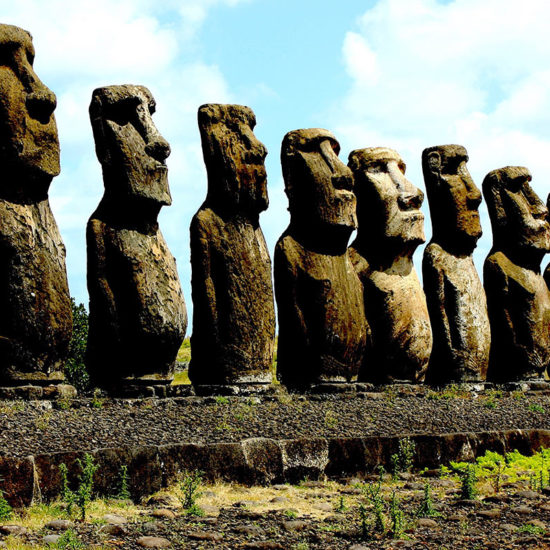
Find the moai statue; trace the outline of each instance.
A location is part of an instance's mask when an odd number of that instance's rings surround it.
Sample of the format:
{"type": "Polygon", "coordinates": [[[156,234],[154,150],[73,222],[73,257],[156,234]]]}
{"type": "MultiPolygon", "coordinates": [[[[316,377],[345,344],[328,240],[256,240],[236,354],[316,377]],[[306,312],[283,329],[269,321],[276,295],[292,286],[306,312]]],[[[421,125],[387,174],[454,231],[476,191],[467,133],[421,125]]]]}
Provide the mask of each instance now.
{"type": "Polygon", "coordinates": [[[466,149],[458,145],[445,145],[428,148],[423,151],[422,164],[433,228],[433,238],[424,251],[423,264],[423,279],[434,339],[434,343],[428,370],[427,381],[433,383],[468,382],[486,380],[491,338],[486,296],[473,261],[472,254],[482,233],[478,209],[481,202],[481,194],[470,175],[466,165],[468,158],[466,149]]]}
{"type": "Polygon", "coordinates": [[[376,147],[351,151],[348,165],[354,173],[357,202],[358,228],[357,236],[350,248],[351,260],[364,288],[364,300],[366,315],[372,331],[372,352],[360,373],[360,380],[378,383],[388,383],[397,381],[420,382],[424,379],[432,346],[432,335],[425,297],[413,263],[412,256],[417,247],[425,241],[424,228],[424,217],[420,210],[425,195],[405,177],[405,164],[397,152],[389,148],[376,147]]]}
{"type": "Polygon", "coordinates": [[[347,249],[349,238],[356,226],[356,201],[353,191],[353,174],[338,158],[339,145],[332,133],[322,129],[303,129],[287,133],[282,144],[281,158],[286,192],[289,202],[290,224],[276,245],[274,274],[279,323],[278,358],[278,378],[291,389],[302,390],[316,383],[349,382],[356,378],[365,353],[370,331],[365,318],[361,284],[352,266],[347,249]]]}
{"type": "Polygon", "coordinates": [[[491,329],[491,349],[487,380],[502,382],[541,377],[550,363],[550,293],[540,272],[540,265],[544,256],[550,249],[550,226],[547,220],[548,210],[530,186],[531,176],[525,167],[506,167],[490,172],[485,178],[482,186],[490,217],[493,233],[493,246],[484,263],[484,279],[491,329]]]}
{"type": "Polygon", "coordinates": [[[34,51],[31,34],[11,25],[0,25],[0,153],[4,182],[0,187],[0,384],[18,385],[58,382],[63,380],[63,367],[67,357],[72,331],[71,305],[65,265],[65,249],[48,200],[48,191],[52,180],[60,171],[57,128],[53,113],[56,106],[56,97],[40,80],[33,70],[34,51]]]}
{"type": "Polygon", "coordinates": [[[193,218],[190,226],[193,312],[192,355],[189,374],[192,383],[198,386],[243,384],[250,385],[272,383],[271,370],[274,352],[275,318],[270,257],[259,222],[259,214],[268,208],[267,179],[264,161],[268,151],[253,133],[256,122],[254,113],[250,108],[238,105],[207,104],[199,107],[198,120],[208,180],[207,198],[193,218]]]}
{"type": "Polygon", "coordinates": [[[151,118],[155,110],[155,102],[149,90],[143,86],[122,85],[98,88],[93,92],[90,113],[98,160],[102,166],[105,192],[97,208],[88,221],[87,231],[88,283],[90,299],[89,333],[87,355],[88,369],[95,384],[113,391],[139,385],[163,385],[172,381],[177,352],[184,338],[187,325],[187,314],[174,259],[159,229],[157,218],[162,206],[171,204],[165,160],[170,153],[170,146],[159,133],[151,118]]]}

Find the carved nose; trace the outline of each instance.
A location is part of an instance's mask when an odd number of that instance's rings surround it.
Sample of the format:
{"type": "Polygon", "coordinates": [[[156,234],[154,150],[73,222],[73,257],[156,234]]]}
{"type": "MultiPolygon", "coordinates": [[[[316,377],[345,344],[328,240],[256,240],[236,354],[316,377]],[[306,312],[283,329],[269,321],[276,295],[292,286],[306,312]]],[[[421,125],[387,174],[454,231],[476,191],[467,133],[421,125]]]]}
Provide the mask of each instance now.
{"type": "Polygon", "coordinates": [[[33,87],[33,91],[27,95],[26,102],[27,109],[30,116],[44,124],[48,123],[56,107],[56,97],[54,93],[41,83],[36,83],[33,87]]]}
{"type": "Polygon", "coordinates": [[[353,190],[354,181],[352,177],[348,175],[340,175],[336,176],[332,176],[332,184],[335,189],[341,189],[351,191],[353,190]]]}
{"type": "Polygon", "coordinates": [[[171,150],[169,145],[167,141],[162,137],[158,136],[147,144],[145,148],[146,153],[160,162],[164,162],[164,161],[170,154],[171,150]]]}
{"type": "Polygon", "coordinates": [[[420,189],[416,189],[414,193],[407,194],[399,196],[398,200],[401,210],[407,210],[420,209],[424,200],[424,193],[420,189]]]}

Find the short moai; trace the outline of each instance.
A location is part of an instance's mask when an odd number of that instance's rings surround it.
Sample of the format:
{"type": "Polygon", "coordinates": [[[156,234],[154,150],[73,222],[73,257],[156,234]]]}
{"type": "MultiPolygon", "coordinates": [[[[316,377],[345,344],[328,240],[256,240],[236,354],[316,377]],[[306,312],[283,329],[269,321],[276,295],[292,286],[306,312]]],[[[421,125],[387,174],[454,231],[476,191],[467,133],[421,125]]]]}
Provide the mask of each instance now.
{"type": "Polygon", "coordinates": [[[468,157],[466,149],[459,145],[445,145],[427,148],[423,151],[422,164],[433,229],[432,239],[424,251],[423,262],[423,281],[432,327],[434,342],[427,375],[427,381],[435,384],[482,381],[486,379],[491,338],[486,296],[472,257],[473,252],[482,233],[478,209],[481,202],[481,193],[475,184],[467,168],[468,157]]]}
{"type": "Polygon", "coordinates": [[[113,392],[124,391],[134,386],[169,384],[173,378],[176,356],[184,338],[187,325],[187,314],[174,259],[159,228],[157,217],[162,207],[171,204],[166,162],[171,148],[155,127],[152,116],[155,110],[155,102],[149,90],[143,86],[122,85],[98,88],[93,92],[90,107],[90,116],[98,159],[102,166],[105,193],[87,224],[88,289],[90,298],[89,336],[86,361],[93,383],[113,392]]]}
{"type": "Polygon", "coordinates": [[[237,105],[207,104],[199,107],[198,120],[208,181],[208,187],[206,199],[192,220],[190,229],[191,251],[193,315],[193,329],[191,339],[192,357],[188,375],[195,386],[261,385],[271,383],[275,332],[275,317],[270,257],[259,222],[259,214],[268,208],[267,178],[264,161],[268,151],[253,133],[256,122],[254,112],[248,107],[237,105]]]}
{"type": "Polygon", "coordinates": [[[10,25],[0,25],[0,159],[5,180],[0,186],[0,384],[15,385],[57,383],[64,380],[63,369],[67,357],[72,331],[71,304],[65,264],[65,249],[48,200],[48,192],[52,179],[60,173],[58,134],[54,114],[57,98],[40,80],[33,69],[34,51],[31,35],[26,31],[10,25]]]}
{"type": "Polygon", "coordinates": [[[282,144],[281,158],[286,192],[289,201],[290,223],[275,247],[274,275],[279,324],[278,357],[278,378],[291,389],[302,391],[316,384],[348,382],[356,380],[370,337],[370,331],[365,318],[361,283],[353,268],[347,248],[351,233],[356,229],[356,201],[353,191],[353,174],[338,158],[339,145],[333,134],[324,129],[303,129],[287,133],[282,144]]]}
{"type": "Polygon", "coordinates": [[[432,335],[425,297],[413,263],[413,254],[417,247],[425,241],[424,228],[424,216],[420,210],[424,197],[423,192],[413,185],[405,176],[405,163],[396,151],[382,146],[355,150],[350,153],[348,165],[354,173],[357,202],[358,230],[356,238],[350,247],[350,258],[363,285],[366,317],[372,331],[372,350],[361,369],[359,380],[377,383],[408,382],[422,382],[425,376],[432,347],[432,335]]]}
{"type": "Polygon", "coordinates": [[[507,167],[490,172],[485,178],[483,184],[483,194],[488,207],[493,233],[493,246],[484,263],[484,280],[491,330],[491,348],[487,380],[505,382],[541,378],[550,363],[550,294],[540,270],[541,261],[550,248],[550,226],[547,220],[548,210],[532,189],[530,172],[525,167],[507,167]]]}

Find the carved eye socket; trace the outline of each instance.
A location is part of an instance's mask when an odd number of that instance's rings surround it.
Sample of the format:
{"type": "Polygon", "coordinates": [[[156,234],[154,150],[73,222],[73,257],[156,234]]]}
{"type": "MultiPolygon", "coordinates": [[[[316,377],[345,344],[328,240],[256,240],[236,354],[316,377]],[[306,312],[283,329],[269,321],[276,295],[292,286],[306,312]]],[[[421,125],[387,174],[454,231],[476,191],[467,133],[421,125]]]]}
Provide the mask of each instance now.
{"type": "Polygon", "coordinates": [[[386,165],[387,164],[382,161],[374,161],[368,165],[367,170],[370,173],[382,173],[386,171],[386,165]]]}
{"type": "Polygon", "coordinates": [[[504,187],[509,191],[516,193],[520,192],[524,189],[524,184],[530,180],[518,177],[514,178],[506,179],[504,183],[504,187]]]}
{"type": "Polygon", "coordinates": [[[149,111],[152,116],[156,111],[156,103],[155,101],[151,101],[148,105],[149,111]]]}
{"type": "Polygon", "coordinates": [[[106,119],[110,120],[121,126],[126,125],[135,119],[137,102],[136,98],[127,98],[116,102],[105,107],[104,115],[106,119]]]}

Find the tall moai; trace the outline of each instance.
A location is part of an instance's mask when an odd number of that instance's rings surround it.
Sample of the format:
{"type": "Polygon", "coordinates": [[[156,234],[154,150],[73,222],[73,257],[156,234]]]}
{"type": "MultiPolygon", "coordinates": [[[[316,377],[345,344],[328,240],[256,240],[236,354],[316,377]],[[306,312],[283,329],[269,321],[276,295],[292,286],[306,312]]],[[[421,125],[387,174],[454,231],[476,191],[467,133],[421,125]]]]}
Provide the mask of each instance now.
{"type": "Polygon", "coordinates": [[[431,383],[471,382],[486,380],[491,338],[486,296],[474,263],[472,254],[482,233],[478,209],[481,202],[481,193],[475,184],[467,168],[468,156],[466,149],[458,145],[445,145],[427,148],[423,151],[422,164],[433,229],[432,239],[424,251],[423,262],[423,280],[432,327],[434,342],[426,380],[431,383]]]}
{"type": "Polygon", "coordinates": [[[198,120],[208,181],[208,189],[206,199],[192,220],[190,228],[193,308],[192,354],[189,376],[194,385],[200,386],[269,384],[272,380],[271,370],[274,354],[275,318],[270,257],[259,222],[259,214],[268,208],[267,178],[264,161],[268,151],[253,133],[256,122],[254,113],[250,108],[238,105],[207,104],[199,107],[198,120]]]}
{"type": "Polygon", "coordinates": [[[526,167],[506,167],[491,172],[485,177],[482,188],[484,197],[488,207],[493,233],[493,246],[484,263],[484,279],[491,330],[491,348],[487,380],[500,382],[515,381],[541,377],[550,363],[550,293],[540,272],[540,265],[544,256],[550,249],[550,226],[547,220],[548,210],[530,186],[531,176],[526,167]]]}
{"type": "Polygon", "coordinates": [[[278,378],[291,389],[301,390],[317,383],[348,382],[356,379],[365,354],[370,332],[364,313],[361,283],[353,268],[347,248],[350,235],[356,228],[356,201],[353,191],[353,174],[338,158],[339,145],[333,134],[324,129],[303,129],[287,133],[282,144],[281,158],[286,193],[289,201],[290,223],[275,247],[274,274],[279,323],[278,358],[278,378]]]}
{"type": "Polygon", "coordinates": [[[432,335],[425,297],[413,263],[413,254],[417,247],[425,241],[424,228],[424,216],[420,210],[424,197],[423,192],[413,185],[405,176],[405,163],[396,151],[382,146],[355,150],[350,153],[348,165],[354,174],[357,204],[358,229],[356,238],[350,247],[350,258],[363,285],[366,317],[372,331],[372,350],[359,375],[359,380],[380,383],[387,383],[399,381],[420,382],[424,379],[432,346],[432,335]]]}
{"type": "Polygon", "coordinates": [[[93,93],[89,111],[98,159],[102,166],[105,193],[87,224],[88,289],[90,297],[89,335],[86,361],[94,384],[115,391],[137,385],[161,385],[172,382],[177,353],[186,334],[187,314],[174,259],[159,228],[157,217],[162,207],[172,203],[168,183],[166,159],[170,153],[169,144],[159,133],[152,119],[155,108],[155,101],[149,90],[142,86],[122,85],[98,88],[93,93]]]}
{"type": "Polygon", "coordinates": [[[26,31],[10,25],[0,25],[0,153],[4,182],[0,186],[0,383],[9,385],[42,384],[63,381],[63,365],[67,359],[72,330],[71,304],[65,265],[65,249],[48,200],[48,192],[52,179],[60,172],[58,133],[53,112],[56,106],[56,97],[40,80],[33,69],[34,51],[31,35],[26,31]]]}

